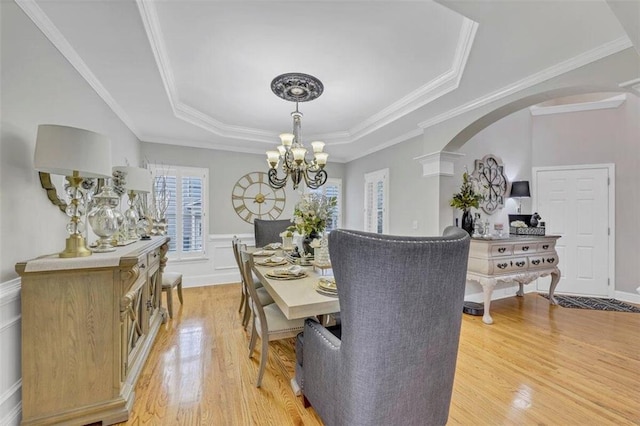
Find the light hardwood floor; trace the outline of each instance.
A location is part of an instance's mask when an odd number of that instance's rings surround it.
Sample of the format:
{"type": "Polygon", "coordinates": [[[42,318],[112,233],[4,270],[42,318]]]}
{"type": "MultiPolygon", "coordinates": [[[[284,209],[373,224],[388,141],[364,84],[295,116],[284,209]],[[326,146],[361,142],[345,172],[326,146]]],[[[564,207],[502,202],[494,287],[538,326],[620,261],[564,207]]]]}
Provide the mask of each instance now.
{"type": "MultiPolygon", "coordinates": [[[[523,298],[514,297],[493,302],[491,312],[496,324],[485,326],[479,317],[464,315],[449,425],[640,425],[640,314],[580,310],[549,306],[548,301],[537,294],[528,294],[523,298]]],[[[294,396],[289,385],[294,369],[293,339],[271,343],[268,366],[260,390],[254,387],[258,366],[259,353],[248,359],[248,333],[242,329],[238,308],[240,287],[234,284],[184,289],[184,306],[174,305],[174,319],[163,326],[136,388],[136,399],[128,425],[318,425],[322,423],[312,408],[304,409],[300,398],[294,396]]]]}

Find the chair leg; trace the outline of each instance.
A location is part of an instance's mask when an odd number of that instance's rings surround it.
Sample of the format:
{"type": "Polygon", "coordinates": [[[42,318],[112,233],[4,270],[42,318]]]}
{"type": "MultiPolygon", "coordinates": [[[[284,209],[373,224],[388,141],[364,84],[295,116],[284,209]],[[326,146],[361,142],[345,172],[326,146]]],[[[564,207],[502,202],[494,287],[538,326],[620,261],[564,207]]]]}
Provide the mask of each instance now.
{"type": "Polygon", "coordinates": [[[250,340],[249,347],[249,358],[251,358],[255,347],[257,336],[255,318],[252,323],[252,327],[250,340]]]}
{"type": "Polygon", "coordinates": [[[172,294],[173,290],[172,288],[168,288],[166,292],[167,296],[167,305],[170,319],[171,318],[173,318],[172,299],[172,294]]]}
{"type": "Polygon", "coordinates": [[[242,323],[245,331],[247,327],[251,316],[251,310],[249,304],[249,299],[248,294],[245,298],[244,305],[244,313],[242,323]]]}
{"type": "Polygon", "coordinates": [[[182,280],[180,280],[177,285],[178,299],[179,299],[181,306],[183,303],[182,286],[182,280]]]}
{"type": "Polygon", "coordinates": [[[245,305],[245,293],[243,288],[241,295],[240,306],[239,304],[238,312],[242,312],[242,310],[245,305]]]}
{"type": "Polygon", "coordinates": [[[261,383],[268,360],[268,349],[269,343],[268,336],[264,336],[261,338],[262,342],[262,350],[259,370],[256,385],[256,387],[260,387],[261,383]]]}
{"type": "Polygon", "coordinates": [[[310,403],[304,394],[302,395],[303,399],[303,407],[306,408],[310,407],[311,405],[310,403]]]}

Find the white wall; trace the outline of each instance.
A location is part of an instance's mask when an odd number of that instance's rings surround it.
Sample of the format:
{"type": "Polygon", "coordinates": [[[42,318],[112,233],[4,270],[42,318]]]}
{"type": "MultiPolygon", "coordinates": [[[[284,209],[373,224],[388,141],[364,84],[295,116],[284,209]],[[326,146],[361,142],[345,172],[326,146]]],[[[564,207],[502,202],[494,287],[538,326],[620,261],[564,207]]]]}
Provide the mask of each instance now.
{"type": "Polygon", "coordinates": [[[65,246],[67,216],[49,202],[33,168],[33,158],[38,124],[59,124],[83,128],[107,135],[111,139],[113,162],[122,165],[126,159],[132,164],[138,164],[140,157],[138,140],[17,6],[12,2],[0,1],[1,78],[0,187],[0,425],[18,424],[20,409],[20,309],[19,280],[14,270],[15,263],[49,253],[60,252],[65,246]]]}
{"type": "Polygon", "coordinates": [[[638,234],[638,212],[640,208],[640,191],[637,187],[640,183],[640,98],[629,94],[626,101],[619,108],[535,116],[532,123],[532,166],[545,166],[614,163],[616,170],[615,182],[616,216],[616,239],[615,285],[616,291],[634,293],[640,282],[640,252],[637,248],[638,234]]]}

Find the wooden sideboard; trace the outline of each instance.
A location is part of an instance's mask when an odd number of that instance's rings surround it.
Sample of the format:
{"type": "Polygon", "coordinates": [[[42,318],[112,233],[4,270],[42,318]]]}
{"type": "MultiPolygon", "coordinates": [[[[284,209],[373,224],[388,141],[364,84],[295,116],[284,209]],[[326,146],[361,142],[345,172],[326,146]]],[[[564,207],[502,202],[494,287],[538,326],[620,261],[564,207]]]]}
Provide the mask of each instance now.
{"type": "Polygon", "coordinates": [[[553,295],[561,275],[558,268],[559,258],[555,247],[558,236],[514,236],[509,238],[489,240],[472,238],[470,245],[467,280],[477,282],[483,287],[484,307],[483,323],[492,324],[493,320],[490,314],[490,305],[493,290],[498,282],[515,282],[519,284],[518,296],[523,296],[523,285],[528,284],[540,277],[551,275],[551,280],[549,292],[549,300],[551,304],[558,304],[553,295]]]}
{"type": "Polygon", "coordinates": [[[118,249],[114,252],[97,254],[84,258],[62,259],[55,255],[47,256],[16,264],[16,270],[21,276],[22,332],[22,425],[49,424],[81,425],[100,422],[105,425],[126,421],[134,401],[134,387],[150,351],[161,324],[165,319],[161,303],[161,276],[166,260],[168,237],[154,237],[118,249]]]}

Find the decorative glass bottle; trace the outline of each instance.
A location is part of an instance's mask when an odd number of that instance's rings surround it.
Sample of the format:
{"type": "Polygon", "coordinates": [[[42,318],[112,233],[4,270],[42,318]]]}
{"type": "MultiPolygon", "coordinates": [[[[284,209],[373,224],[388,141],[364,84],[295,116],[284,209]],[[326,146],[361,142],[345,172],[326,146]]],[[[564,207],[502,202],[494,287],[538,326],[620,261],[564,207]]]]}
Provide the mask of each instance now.
{"type": "Polygon", "coordinates": [[[88,220],[94,232],[99,238],[97,242],[97,247],[91,250],[95,252],[110,252],[115,250],[112,244],[112,236],[118,231],[119,223],[119,217],[116,211],[121,197],[116,193],[110,185],[104,185],[100,193],[94,195],[93,199],[95,203],[95,207],[88,213],[88,220]]]}

